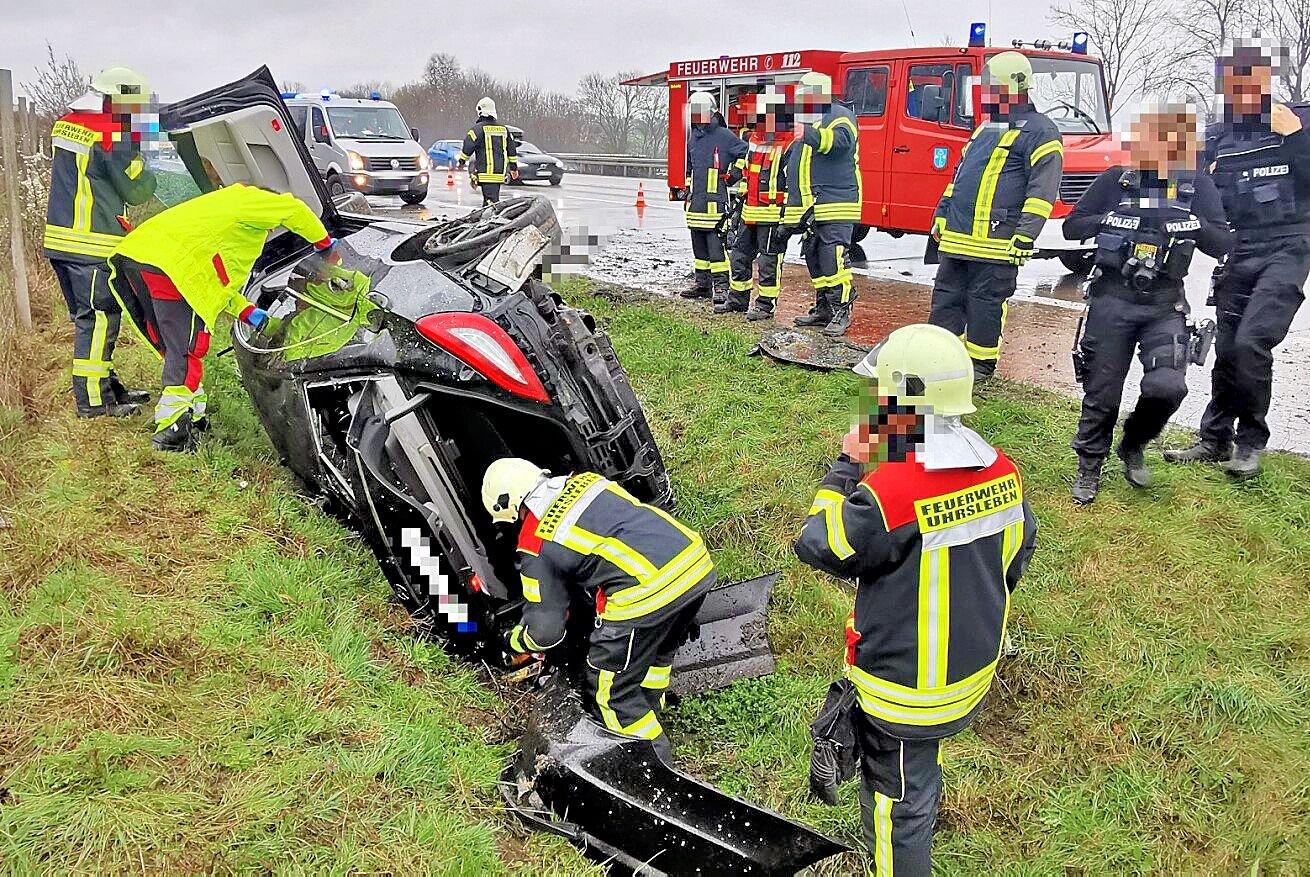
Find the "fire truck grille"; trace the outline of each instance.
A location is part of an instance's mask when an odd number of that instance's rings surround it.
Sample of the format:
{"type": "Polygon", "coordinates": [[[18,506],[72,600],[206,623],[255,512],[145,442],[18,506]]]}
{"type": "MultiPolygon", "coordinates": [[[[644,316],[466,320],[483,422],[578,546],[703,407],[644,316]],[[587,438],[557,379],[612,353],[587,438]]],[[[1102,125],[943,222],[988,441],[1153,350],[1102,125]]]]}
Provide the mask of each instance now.
{"type": "Polygon", "coordinates": [[[392,167],[393,158],[368,158],[368,170],[375,171],[408,170],[406,171],[418,170],[418,159],[414,157],[404,157],[393,160],[398,163],[398,167],[392,167]]]}
{"type": "Polygon", "coordinates": [[[1059,197],[1061,201],[1071,205],[1077,202],[1087,190],[1099,174],[1093,173],[1065,173],[1062,177],[1059,189],[1059,197]]]}

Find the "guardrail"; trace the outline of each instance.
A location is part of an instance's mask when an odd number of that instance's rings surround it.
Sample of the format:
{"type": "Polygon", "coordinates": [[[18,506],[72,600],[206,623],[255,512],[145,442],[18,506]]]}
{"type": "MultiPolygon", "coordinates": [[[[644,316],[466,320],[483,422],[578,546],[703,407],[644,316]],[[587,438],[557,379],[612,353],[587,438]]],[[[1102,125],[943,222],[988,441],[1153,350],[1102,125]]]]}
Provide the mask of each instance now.
{"type": "Polygon", "coordinates": [[[665,177],[667,173],[667,159],[625,155],[555,153],[551,154],[564,161],[568,170],[579,173],[594,173],[606,175],[629,176],[653,178],[665,177]]]}

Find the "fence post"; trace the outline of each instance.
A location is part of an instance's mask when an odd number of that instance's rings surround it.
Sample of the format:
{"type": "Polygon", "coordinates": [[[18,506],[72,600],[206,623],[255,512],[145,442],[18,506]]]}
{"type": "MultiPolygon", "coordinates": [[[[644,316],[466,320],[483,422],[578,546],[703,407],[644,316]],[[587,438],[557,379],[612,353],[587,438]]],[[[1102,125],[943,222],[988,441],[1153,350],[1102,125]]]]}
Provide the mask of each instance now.
{"type": "Polygon", "coordinates": [[[16,310],[20,327],[25,330],[31,330],[32,321],[23,237],[23,224],[20,207],[19,180],[19,162],[14,121],[14,100],[11,71],[0,68],[0,142],[2,140],[5,183],[9,216],[10,242],[16,310]]]}

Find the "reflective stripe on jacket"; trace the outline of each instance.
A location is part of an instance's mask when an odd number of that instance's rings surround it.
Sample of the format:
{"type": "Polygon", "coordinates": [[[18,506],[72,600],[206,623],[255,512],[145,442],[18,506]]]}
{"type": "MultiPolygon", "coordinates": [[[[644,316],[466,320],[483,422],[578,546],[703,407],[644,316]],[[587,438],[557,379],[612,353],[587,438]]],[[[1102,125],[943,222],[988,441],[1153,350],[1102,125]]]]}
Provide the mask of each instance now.
{"type": "Polygon", "coordinates": [[[126,232],[125,205],[143,204],[155,193],[155,176],[146,168],[138,148],[130,139],[131,133],[109,113],[71,112],[60,118],[52,129],[52,154],[51,179],[43,244],[48,258],[87,263],[102,263],[126,232]]]}
{"type": "Polygon", "coordinates": [[[716,114],[710,122],[693,125],[689,136],[687,152],[687,177],[685,183],[689,191],[686,207],[686,220],[689,228],[715,229],[727,208],[728,185],[724,178],[730,173],[734,164],[747,155],[748,147],[743,141],[725,127],[720,116],[716,114]]]}
{"type": "Polygon", "coordinates": [[[742,220],[747,223],[780,223],[786,199],[785,177],[783,173],[785,154],[790,141],[765,142],[760,135],[752,135],[748,143],[748,154],[742,161],[743,181],[745,188],[745,198],[742,208],[742,220]]]}
{"type": "Polygon", "coordinates": [[[1007,121],[989,121],[976,128],[935,211],[934,222],[945,221],[939,251],[973,260],[1009,262],[1010,241],[1016,236],[1035,242],[1058,196],[1063,164],[1063,149],[1060,131],[1048,118],[1026,104],[1016,110],[1007,121]]]}
{"type": "Polygon", "coordinates": [[[787,153],[785,169],[787,197],[783,221],[787,224],[797,224],[812,206],[814,222],[859,222],[861,217],[862,181],[860,174],[857,124],[850,110],[835,102],[818,123],[806,126],[802,139],[792,144],[787,153]]]}
{"type": "Polygon", "coordinates": [[[458,161],[468,161],[479,182],[502,183],[506,181],[508,172],[517,167],[517,146],[506,127],[498,123],[493,116],[478,119],[465,135],[458,161]]]}
{"type": "Polygon", "coordinates": [[[1000,453],[989,468],[928,470],[912,458],[902,463],[885,462],[861,479],[859,466],[842,458],[833,465],[816,496],[794,550],[803,562],[832,574],[858,580],[853,621],[848,630],[847,675],[857,689],[861,709],[889,734],[908,739],[932,739],[952,735],[969,724],[989,689],[1003,640],[1011,593],[1026,569],[1034,547],[1036,524],[1024,496],[1021,479],[1014,465],[1000,453]]]}
{"type": "Polygon", "coordinates": [[[173,282],[185,299],[207,325],[212,327],[222,311],[238,318],[251,305],[242,292],[254,264],[262,252],[270,230],[281,226],[324,249],[331,240],[319,217],[292,194],[280,194],[236,183],[196,197],[159,213],[125,236],[113,253],[156,268],[173,282]]]}
{"type": "Polygon", "coordinates": [[[617,484],[594,473],[582,473],[572,477],[540,520],[530,514],[522,526],[518,546],[525,604],[520,642],[510,644],[522,651],[535,651],[556,646],[564,637],[567,608],[579,591],[595,601],[603,622],[646,628],[657,625],[709,590],[714,581],[713,564],[701,536],[660,509],[639,502],[617,484]]]}

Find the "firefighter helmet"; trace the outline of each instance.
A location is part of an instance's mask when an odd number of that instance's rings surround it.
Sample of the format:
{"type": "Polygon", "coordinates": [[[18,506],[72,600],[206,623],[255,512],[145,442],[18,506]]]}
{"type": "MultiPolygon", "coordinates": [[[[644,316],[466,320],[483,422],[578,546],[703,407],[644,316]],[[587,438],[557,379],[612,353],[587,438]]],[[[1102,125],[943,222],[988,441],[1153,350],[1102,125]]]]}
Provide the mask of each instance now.
{"type": "Polygon", "coordinates": [[[1034,75],[1031,64],[1024,54],[1014,51],[1007,51],[994,56],[985,63],[983,84],[1003,88],[1012,93],[1028,93],[1034,75]]]}
{"type": "Polygon", "coordinates": [[[926,324],[914,324],[897,329],[862,359],[853,369],[856,373],[873,379],[882,395],[893,396],[902,404],[929,409],[937,416],[957,416],[974,412],[972,393],[974,378],[972,362],[961,340],[944,328],[926,324]]]}
{"type": "Polygon", "coordinates": [[[550,473],[525,459],[513,457],[494,460],[486,470],[482,487],[483,504],[495,522],[511,522],[517,519],[520,508],[527,497],[550,473]]]}
{"type": "Polygon", "coordinates": [[[90,85],[93,91],[111,99],[115,104],[132,105],[144,105],[150,101],[150,85],[148,80],[141,74],[127,67],[112,67],[101,71],[91,80],[90,85]]]}
{"type": "Polygon", "coordinates": [[[693,116],[702,115],[707,116],[713,114],[717,109],[717,102],[715,98],[711,93],[703,91],[698,91],[690,95],[688,100],[688,104],[690,111],[693,116]]]}
{"type": "Polygon", "coordinates": [[[476,111],[479,117],[495,117],[497,114],[496,106],[494,100],[489,97],[484,97],[476,104],[476,111]]]}

